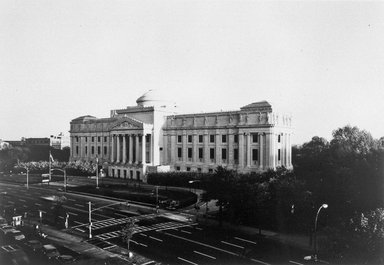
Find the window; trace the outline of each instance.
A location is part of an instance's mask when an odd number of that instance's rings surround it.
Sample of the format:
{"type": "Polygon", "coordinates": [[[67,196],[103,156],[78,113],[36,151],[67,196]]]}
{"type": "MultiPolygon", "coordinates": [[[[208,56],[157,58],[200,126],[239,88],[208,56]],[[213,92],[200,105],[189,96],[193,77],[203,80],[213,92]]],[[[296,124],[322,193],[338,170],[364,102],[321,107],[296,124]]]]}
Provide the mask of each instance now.
{"type": "Polygon", "coordinates": [[[177,142],[180,143],[182,142],[182,137],[183,136],[179,135],[177,137],[177,142]]]}
{"type": "Polygon", "coordinates": [[[76,141],[77,143],[78,141],[78,136],[75,137],[76,141]]]}
{"type": "Polygon", "coordinates": [[[176,168],[177,171],[180,171],[180,167],[178,165],[176,168]]]}
{"type": "Polygon", "coordinates": [[[78,153],[79,149],[78,151],[79,147],[77,145],[76,147],[76,155],[78,155],[78,153]]]}
{"type": "Polygon", "coordinates": [[[215,141],[215,135],[210,135],[210,143],[214,143],[215,141]]]}
{"type": "Polygon", "coordinates": [[[182,148],[178,148],[178,158],[181,158],[182,156],[182,148]]]}
{"type": "Polygon", "coordinates": [[[85,137],[85,142],[89,141],[88,140],[88,137],[85,137]]]}
{"type": "Polygon", "coordinates": [[[145,136],[146,140],[146,143],[149,143],[150,141],[151,135],[147,135],[145,136]]]}
{"type": "Polygon", "coordinates": [[[215,159],[215,149],[214,148],[210,148],[210,159],[215,159]]]}
{"type": "Polygon", "coordinates": [[[133,179],[133,170],[130,170],[130,179],[133,179]]]}
{"type": "Polygon", "coordinates": [[[202,171],[202,169],[201,168],[197,168],[198,173],[201,173],[202,171]]]}
{"type": "Polygon", "coordinates": [[[222,159],[225,160],[227,159],[227,149],[226,148],[222,148],[222,159]]]}
{"type": "Polygon", "coordinates": [[[252,134],[252,141],[253,143],[257,143],[258,141],[258,134],[252,134]]]}
{"type": "Polygon", "coordinates": [[[213,169],[208,169],[209,174],[210,173],[213,173],[213,169]]]}
{"type": "Polygon", "coordinates": [[[252,149],[252,159],[253,161],[257,161],[258,159],[258,149],[252,149]]]}
{"type": "Polygon", "coordinates": [[[93,138],[92,136],[91,141],[94,142],[94,137],[93,138]]]}
{"type": "Polygon", "coordinates": [[[100,137],[96,137],[98,138],[98,142],[102,141],[101,140],[101,137],[99,136],[100,137]]]}
{"type": "Polygon", "coordinates": [[[278,149],[278,161],[282,160],[281,159],[281,151],[282,150],[278,149]]]}
{"type": "Polygon", "coordinates": [[[199,159],[203,159],[203,148],[199,148],[198,150],[199,154],[199,159]]]}
{"type": "Polygon", "coordinates": [[[94,152],[95,149],[93,145],[91,148],[91,153],[93,156],[94,152]]]}
{"type": "Polygon", "coordinates": [[[140,180],[140,171],[138,171],[137,170],[136,175],[137,180],[140,180]]]}
{"type": "Polygon", "coordinates": [[[101,147],[99,146],[96,148],[98,149],[97,154],[100,155],[101,153],[101,147]]]}
{"type": "Polygon", "coordinates": [[[107,155],[107,148],[108,147],[104,146],[104,155],[107,155]]]}
{"type": "Polygon", "coordinates": [[[192,135],[188,135],[188,143],[192,143],[192,135]]]}
{"type": "Polygon", "coordinates": [[[199,135],[198,138],[199,139],[199,143],[203,143],[203,135],[199,135]]]}
{"type": "Polygon", "coordinates": [[[237,143],[238,143],[238,135],[234,135],[234,142],[237,143]]]}
{"type": "Polygon", "coordinates": [[[107,142],[107,137],[105,135],[104,139],[104,142],[107,142]]]}
{"type": "Polygon", "coordinates": [[[87,156],[88,152],[88,149],[86,145],[85,149],[85,153],[87,156]]]}
{"type": "Polygon", "coordinates": [[[278,143],[282,142],[281,141],[281,135],[279,133],[278,138],[278,143]]]}
{"type": "Polygon", "coordinates": [[[222,143],[226,143],[227,141],[227,139],[226,135],[222,135],[222,143]]]}
{"type": "Polygon", "coordinates": [[[234,149],[234,160],[238,160],[239,158],[239,149],[235,148],[237,149],[234,149]]]}
{"type": "Polygon", "coordinates": [[[190,172],[188,171],[191,171],[191,169],[192,168],[188,167],[187,166],[186,171],[190,172]]]}
{"type": "Polygon", "coordinates": [[[192,158],[192,148],[188,148],[188,158],[192,158]]]}

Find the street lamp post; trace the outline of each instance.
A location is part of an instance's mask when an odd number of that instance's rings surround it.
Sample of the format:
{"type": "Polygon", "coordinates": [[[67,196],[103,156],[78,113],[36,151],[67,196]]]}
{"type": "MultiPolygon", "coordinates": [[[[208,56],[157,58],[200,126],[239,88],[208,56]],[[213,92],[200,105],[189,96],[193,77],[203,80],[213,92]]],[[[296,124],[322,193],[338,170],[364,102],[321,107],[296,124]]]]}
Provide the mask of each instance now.
{"type": "Polygon", "coordinates": [[[99,186],[99,179],[98,164],[98,157],[96,157],[96,187],[98,190],[99,186]]]}
{"type": "MultiPolygon", "coordinates": [[[[92,212],[97,211],[95,210],[100,210],[100,209],[115,205],[120,204],[122,204],[122,202],[113,203],[108,205],[102,206],[98,208],[92,209],[92,205],[91,201],[88,202],[89,208],[89,239],[93,238],[92,237],[92,212]]],[[[128,202],[126,202],[126,205],[128,205],[128,202]]]]}
{"type": "Polygon", "coordinates": [[[328,204],[322,204],[319,208],[317,212],[315,220],[314,235],[314,258],[316,262],[317,258],[317,250],[318,252],[317,247],[317,225],[318,217],[320,212],[322,208],[326,209],[328,208],[328,204]]]}

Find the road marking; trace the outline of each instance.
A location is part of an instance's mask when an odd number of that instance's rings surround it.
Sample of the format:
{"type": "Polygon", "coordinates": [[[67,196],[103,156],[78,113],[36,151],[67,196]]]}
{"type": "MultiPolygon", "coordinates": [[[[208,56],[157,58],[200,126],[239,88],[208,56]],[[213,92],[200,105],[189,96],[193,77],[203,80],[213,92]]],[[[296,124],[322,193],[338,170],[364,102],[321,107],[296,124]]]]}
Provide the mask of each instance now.
{"type": "Polygon", "coordinates": [[[69,198],[66,200],[73,201],[77,201],[74,199],[69,198]]]}
{"type": "Polygon", "coordinates": [[[26,200],[20,199],[19,200],[19,201],[26,202],[26,200]]]}
{"type": "Polygon", "coordinates": [[[81,207],[85,207],[85,205],[75,204],[74,205],[81,207]]]}
{"type": "Polygon", "coordinates": [[[145,246],[143,247],[148,247],[148,246],[139,242],[132,240],[129,241],[132,242],[138,245],[145,246]]]}
{"type": "Polygon", "coordinates": [[[233,246],[239,248],[245,249],[243,248],[245,247],[234,244],[224,241],[222,241],[220,242],[231,246],[233,246]]]}
{"type": "Polygon", "coordinates": [[[40,206],[42,206],[42,204],[36,203],[35,204],[35,205],[40,206]]]}
{"type": "Polygon", "coordinates": [[[253,261],[261,264],[268,265],[272,265],[270,264],[256,259],[251,259],[253,261]]]}
{"type": "Polygon", "coordinates": [[[288,262],[298,265],[304,265],[304,264],[297,262],[289,260],[291,261],[288,262]]]}
{"type": "Polygon", "coordinates": [[[160,242],[163,242],[163,240],[150,236],[148,237],[154,240],[156,240],[160,242]]]}
{"type": "Polygon", "coordinates": [[[196,251],[193,252],[196,253],[200,255],[208,257],[212,259],[217,259],[214,257],[209,255],[196,251]]]}
{"type": "Polygon", "coordinates": [[[78,214],[71,212],[67,212],[71,215],[78,216],[78,214]]]}
{"type": "MultiPolygon", "coordinates": [[[[8,201],[8,203],[13,204],[14,204],[16,203],[12,201],[8,201]]],[[[41,205],[40,204],[40,206],[41,206],[41,205]]]]}
{"type": "Polygon", "coordinates": [[[198,264],[188,260],[187,260],[180,257],[176,257],[179,259],[183,261],[194,265],[198,265],[198,264]]]}
{"type": "Polygon", "coordinates": [[[147,262],[142,264],[142,265],[146,265],[151,264],[156,262],[154,261],[149,261],[147,262]]]}
{"type": "Polygon", "coordinates": [[[191,232],[184,230],[180,229],[181,232],[189,234],[193,234],[191,232]]]}
{"type": "Polygon", "coordinates": [[[81,231],[83,233],[86,231],[84,230],[79,228],[75,228],[75,230],[81,231]]]}
{"type": "Polygon", "coordinates": [[[197,244],[207,247],[223,252],[230,254],[234,256],[239,256],[239,255],[233,252],[218,248],[210,245],[193,240],[188,239],[175,235],[165,232],[163,232],[164,234],[177,238],[187,241],[197,244]]]}
{"type": "Polygon", "coordinates": [[[241,238],[238,237],[234,237],[235,239],[250,243],[255,244],[257,244],[257,242],[255,242],[241,238]]]}
{"type": "Polygon", "coordinates": [[[64,217],[60,216],[59,217],[59,218],[64,219],[64,217]]]}
{"type": "Polygon", "coordinates": [[[194,227],[198,230],[203,230],[203,229],[199,227],[194,227]]]}
{"type": "Polygon", "coordinates": [[[77,222],[79,221],[74,221],[75,223],[83,225],[85,223],[77,222]]]}

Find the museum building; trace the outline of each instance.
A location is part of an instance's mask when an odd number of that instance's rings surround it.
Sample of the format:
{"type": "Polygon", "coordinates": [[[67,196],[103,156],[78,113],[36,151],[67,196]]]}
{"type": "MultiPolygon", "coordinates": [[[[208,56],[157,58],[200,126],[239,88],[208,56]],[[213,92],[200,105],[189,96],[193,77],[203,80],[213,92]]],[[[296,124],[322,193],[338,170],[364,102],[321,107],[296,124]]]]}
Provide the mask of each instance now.
{"type": "Polygon", "coordinates": [[[206,113],[184,114],[177,114],[175,103],[165,98],[155,90],[151,90],[136,100],[137,106],[132,106],[122,109],[111,110],[110,118],[97,118],[89,115],[76,118],[70,122],[70,133],[71,161],[87,161],[99,164],[108,175],[113,177],[140,180],[146,182],[146,172],[177,171],[213,172],[218,165],[241,172],[260,172],[282,166],[292,169],[291,158],[291,139],[292,133],[291,116],[277,113],[267,101],[251,103],[235,111],[225,111],[206,113]]]}

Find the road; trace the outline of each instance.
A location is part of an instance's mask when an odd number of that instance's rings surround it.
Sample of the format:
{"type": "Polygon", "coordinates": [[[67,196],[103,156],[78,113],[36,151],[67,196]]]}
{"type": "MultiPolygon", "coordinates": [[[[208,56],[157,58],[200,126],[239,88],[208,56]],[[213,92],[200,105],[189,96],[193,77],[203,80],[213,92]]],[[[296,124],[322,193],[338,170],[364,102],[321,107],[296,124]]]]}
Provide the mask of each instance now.
{"type": "Polygon", "coordinates": [[[235,232],[224,231],[218,228],[189,222],[180,222],[176,220],[171,220],[160,215],[152,213],[137,215],[133,205],[129,208],[118,205],[108,206],[111,202],[95,198],[85,197],[73,194],[60,192],[51,187],[41,186],[31,186],[28,190],[20,185],[0,184],[0,191],[8,194],[1,199],[1,206],[6,214],[34,216],[38,217],[39,211],[42,212],[42,222],[52,222],[59,229],[64,229],[66,214],[69,213],[69,230],[75,233],[83,234],[84,238],[88,238],[89,200],[92,204],[92,209],[103,208],[92,212],[92,238],[87,241],[107,250],[116,245],[126,247],[126,243],[122,242],[120,231],[128,219],[133,218],[137,219],[137,230],[130,243],[131,250],[147,257],[165,264],[273,264],[304,264],[303,257],[309,254],[300,250],[263,237],[252,236],[235,232]],[[52,203],[41,198],[43,197],[50,198],[54,195],[59,196],[64,194],[66,198],[62,208],[52,207],[52,203]]]}

